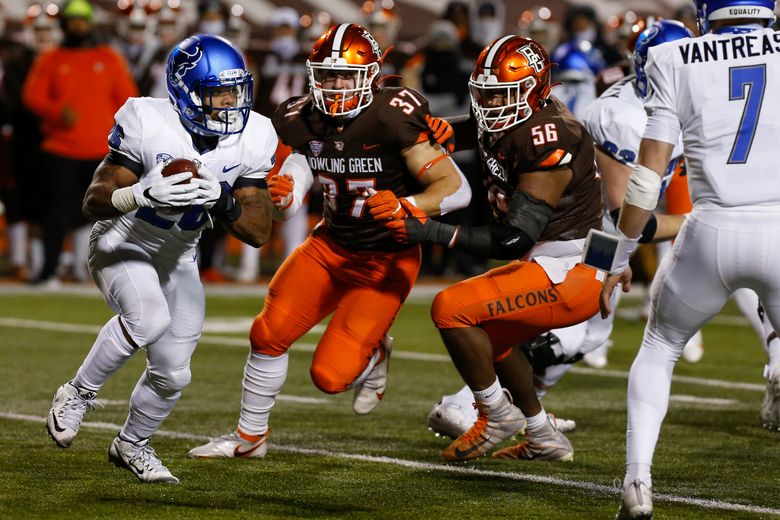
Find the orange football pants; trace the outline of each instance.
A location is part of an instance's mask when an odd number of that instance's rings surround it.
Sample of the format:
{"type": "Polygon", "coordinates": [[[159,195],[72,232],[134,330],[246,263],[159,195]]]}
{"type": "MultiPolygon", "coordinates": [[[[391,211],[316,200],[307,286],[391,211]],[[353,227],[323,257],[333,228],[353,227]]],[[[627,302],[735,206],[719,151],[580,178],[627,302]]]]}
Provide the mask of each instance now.
{"type": "Polygon", "coordinates": [[[432,307],[432,318],[437,328],[442,329],[474,327],[482,327],[487,333],[493,346],[494,358],[497,361],[508,355],[512,347],[552,329],[570,326],[591,318],[599,309],[598,302],[602,284],[595,269],[579,264],[569,271],[564,281],[558,284],[552,283],[541,266],[533,261],[516,261],[451,286],[439,293],[434,300],[432,307]]]}
{"type": "Polygon", "coordinates": [[[684,159],[681,158],[678,162],[673,176],[665,193],[668,214],[673,215],[680,215],[690,213],[693,209],[688,187],[688,179],[685,168],[684,159]]]}
{"type": "Polygon", "coordinates": [[[334,242],[325,231],[316,231],[287,258],[270,282],[263,310],[254,320],[250,335],[252,350],[262,354],[276,356],[283,354],[299,338],[333,312],[332,317],[314,352],[310,373],[315,386],[325,393],[337,393],[346,390],[365,369],[389,329],[415,281],[420,267],[420,248],[416,247],[393,253],[373,251],[348,251],[334,242]]]}

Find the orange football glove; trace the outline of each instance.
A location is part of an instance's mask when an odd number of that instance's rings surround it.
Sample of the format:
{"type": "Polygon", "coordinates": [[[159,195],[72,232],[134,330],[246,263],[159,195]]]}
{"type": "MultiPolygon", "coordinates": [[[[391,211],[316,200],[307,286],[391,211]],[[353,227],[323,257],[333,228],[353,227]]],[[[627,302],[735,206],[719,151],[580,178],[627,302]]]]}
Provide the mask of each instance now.
{"type": "Polygon", "coordinates": [[[403,219],[406,214],[401,205],[400,201],[392,191],[388,190],[384,190],[373,193],[366,201],[370,213],[373,219],[379,221],[403,219]]]}
{"type": "Polygon", "coordinates": [[[280,210],[285,210],[293,203],[293,192],[294,182],[293,178],[288,175],[280,173],[267,179],[268,188],[272,198],[272,201],[275,207],[280,210]]]}
{"type": "Polygon", "coordinates": [[[397,220],[391,220],[385,223],[385,227],[389,230],[395,241],[402,243],[419,243],[423,237],[425,227],[429,221],[427,215],[421,210],[406,199],[402,197],[399,201],[405,213],[405,217],[397,220]]]}
{"type": "Polygon", "coordinates": [[[432,131],[434,139],[451,154],[455,148],[454,137],[454,131],[450,123],[443,119],[444,118],[432,117],[429,113],[426,117],[426,121],[430,130],[432,131]]]}

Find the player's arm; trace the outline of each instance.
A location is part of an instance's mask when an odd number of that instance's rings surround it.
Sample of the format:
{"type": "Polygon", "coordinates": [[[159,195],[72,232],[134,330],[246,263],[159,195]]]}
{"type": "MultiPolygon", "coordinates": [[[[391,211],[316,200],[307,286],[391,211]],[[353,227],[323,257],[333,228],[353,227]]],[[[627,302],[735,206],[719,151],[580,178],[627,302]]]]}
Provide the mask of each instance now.
{"type": "Polygon", "coordinates": [[[573,174],[567,165],[555,169],[521,174],[517,188],[510,199],[507,213],[501,222],[490,226],[476,227],[455,226],[437,222],[427,218],[421,213],[414,214],[414,208],[402,201],[410,216],[402,220],[392,221],[387,224],[396,238],[408,243],[429,242],[444,244],[452,248],[478,255],[498,259],[520,259],[529,252],[539,238],[553,214],[563,192],[571,180],[573,174]]]}
{"type": "Polygon", "coordinates": [[[313,175],[305,158],[302,154],[294,153],[288,153],[282,162],[281,156],[277,150],[276,165],[269,174],[267,179],[269,191],[273,205],[273,219],[279,221],[290,219],[302,207],[305,197],[313,183],[313,175]]]}
{"type": "Polygon", "coordinates": [[[409,170],[416,173],[417,179],[424,188],[423,192],[413,195],[413,204],[427,215],[432,216],[438,216],[467,206],[471,198],[471,190],[467,180],[455,163],[441,148],[438,144],[432,146],[428,141],[424,141],[402,150],[402,155],[409,170]]]}
{"type": "Polygon", "coordinates": [[[111,152],[99,165],[87,190],[82,205],[82,212],[87,220],[100,220],[112,218],[135,210],[141,207],[187,207],[196,197],[196,187],[189,184],[177,184],[191,178],[191,172],[184,172],[165,177],[161,174],[164,163],[158,164],[139,179],[138,174],[128,167],[111,161],[110,157],[119,155],[111,152]]]}
{"type": "Polygon", "coordinates": [[[235,187],[232,194],[237,204],[241,209],[239,216],[235,220],[223,219],[224,225],[232,234],[243,242],[257,248],[266,243],[270,235],[272,224],[271,210],[273,206],[268,189],[260,188],[256,186],[247,186],[243,187],[235,187]]]}

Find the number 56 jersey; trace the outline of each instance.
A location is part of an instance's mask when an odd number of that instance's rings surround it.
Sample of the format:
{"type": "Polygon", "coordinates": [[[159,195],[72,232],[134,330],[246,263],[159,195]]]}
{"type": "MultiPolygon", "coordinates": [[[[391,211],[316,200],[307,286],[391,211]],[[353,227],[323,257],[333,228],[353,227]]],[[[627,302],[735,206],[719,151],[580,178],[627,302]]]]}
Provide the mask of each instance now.
{"type": "Polygon", "coordinates": [[[646,70],[649,91],[644,105],[652,120],[662,124],[649,128],[646,136],[670,143],[682,132],[691,196],[695,207],[772,206],[774,210],[780,201],[780,183],[778,179],[778,144],[780,140],[780,51],[780,35],[770,29],[758,29],[751,32],[715,34],[665,43],[649,49],[646,70]]]}
{"type": "MultiPolygon", "coordinates": [[[[243,186],[265,187],[265,177],[273,165],[277,138],[269,119],[252,112],[242,133],[221,137],[215,148],[201,153],[194,146],[193,139],[180,122],[178,114],[168,100],[149,98],[130,98],[115,116],[115,124],[109,136],[109,162],[128,168],[141,178],[159,162],[177,158],[190,159],[208,168],[223,185],[231,189],[243,186]]],[[[196,245],[203,228],[211,221],[202,206],[191,206],[183,209],[150,208],[145,207],[110,220],[99,221],[95,226],[95,233],[113,229],[124,239],[137,244],[150,253],[172,259],[178,258],[196,245]]]]}
{"type": "Polygon", "coordinates": [[[354,118],[331,118],[315,108],[310,96],[293,97],[278,107],[273,117],[273,123],[281,141],[306,158],[310,168],[323,186],[325,230],[319,228],[316,232],[326,231],[338,244],[350,250],[373,250],[391,252],[411,247],[396,243],[384,227],[372,219],[365,204],[368,188],[393,191],[397,197],[418,193],[422,189],[413,172],[409,172],[402,154],[403,150],[431,138],[425,118],[429,113],[427,100],[420,94],[410,89],[398,88],[383,88],[374,94],[373,101],[354,118]]]}

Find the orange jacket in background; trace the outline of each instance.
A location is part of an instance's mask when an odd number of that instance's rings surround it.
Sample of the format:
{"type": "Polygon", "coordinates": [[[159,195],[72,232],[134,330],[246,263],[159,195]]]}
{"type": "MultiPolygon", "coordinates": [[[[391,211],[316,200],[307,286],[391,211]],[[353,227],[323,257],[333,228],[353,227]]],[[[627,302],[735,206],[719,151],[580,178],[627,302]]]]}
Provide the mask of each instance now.
{"type": "Polygon", "coordinates": [[[56,48],[41,54],[34,63],[23,88],[23,101],[28,108],[42,119],[43,150],[66,158],[80,160],[101,159],[108,151],[107,137],[113,125],[113,116],[129,97],[138,96],[138,90],[123,57],[106,44],[88,48],[56,48]],[[78,115],[74,126],[66,127],[61,121],[61,112],[66,105],[72,107],[78,115]]]}

